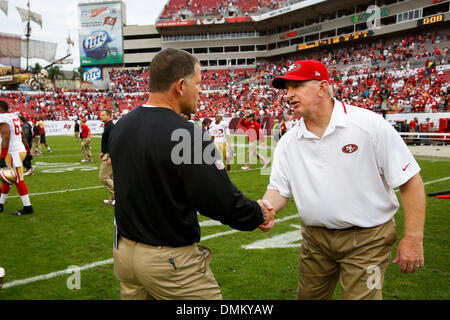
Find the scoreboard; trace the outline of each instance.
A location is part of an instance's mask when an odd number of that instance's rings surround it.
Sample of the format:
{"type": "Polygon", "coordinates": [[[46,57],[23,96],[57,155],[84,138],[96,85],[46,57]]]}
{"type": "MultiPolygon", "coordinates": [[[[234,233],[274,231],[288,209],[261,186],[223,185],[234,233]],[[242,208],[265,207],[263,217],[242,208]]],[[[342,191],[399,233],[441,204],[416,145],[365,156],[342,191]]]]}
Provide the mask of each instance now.
{"type": "Polygon", "coordinates": [[[370,37],[374,34],[372,30],[369,30],[365,31],[357,32],[353,33],[321,40],[317,40],[312,42],[305,43],[298,45],[298,50],[304,50],[317,47],[336,44],[343,43],[354,40],[359,39],[370,37]]]}
{"type": "Polygon", "coordinates": [[[443,22],[444,18],[444,16],[443,14],[439,14],[437,15],[423,18],[418,20],[418,26],[429,25],[437,23],[443,22]]]}

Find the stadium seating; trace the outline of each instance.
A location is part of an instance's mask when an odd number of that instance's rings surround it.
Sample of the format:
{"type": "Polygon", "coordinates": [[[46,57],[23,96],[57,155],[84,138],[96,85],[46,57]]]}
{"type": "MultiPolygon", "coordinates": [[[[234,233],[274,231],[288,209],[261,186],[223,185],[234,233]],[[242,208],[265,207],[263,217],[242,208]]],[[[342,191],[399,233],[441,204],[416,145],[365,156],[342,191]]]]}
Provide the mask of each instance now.
{"type": "Polygon", "coordinates": [[[233,8],[236,10],[233,10],[234,15],[242,16],[248,14],[257,13],[261,13],[277,9],[291,3],[296,2],[291,0],[278,1],[272,0],[170,0],[165,6],[163,11],[158,19],[159,21],[166,20],[176,20],[181,18],[176,15],[183,11],[187,10],[196,18],[208,16],[212,15],[217,16],[224,14],[227,8],[233,8]]]}
{"type": "MultiPolygon", "coordinates": [[[[347,103],[379,112],[381,106],[380,93],[383,88],[389,90],[388,112],[435,112],[450,111],[448,85],[450,77],[450,70],[438,71],[435,64],[449,63],[448,51],[449,37],[440,36],[441,40],[436,41],[438,34],[418,34],[399,39],[390,39],[374,44],[359,44],[352,47],[333,48],[325,52],[302,54],[277,61],[260,61],[256,69],[234,68],[202,71],[202,88],[204,93],[201,97],[196,117],[200,118],[218,113],[228,116],[235,116],[250,112],[260,115],[279,116],[292,113],[284,92],[271,87],[271,80],[278,75],[286,73],[288,68],[297,59],[313,59],[322,61],[330,71],[331,82],[336,96],[347,103]]],[[[130,110],[146,101],[148,97],[149,75],[148,68],[116,70],[109,73],[111,92],[99,92],[84,90],[71,93],[61,90],[56,90],[35,96],[28,96],[22,93],[2,93],[0,97],[11,103],[13,111],[20,113],[31,119],[41,116],[45,119],[67,120],[77,118],[95,119],[100,109],[104,107],[114,108],[116,118],[125,110],[130,110]]],[[[177,0],[169,3],[180,5],[186,1],[177,0]]],[[[198,4],[212,3],[217,0],[204,0],[198,4]]]]}

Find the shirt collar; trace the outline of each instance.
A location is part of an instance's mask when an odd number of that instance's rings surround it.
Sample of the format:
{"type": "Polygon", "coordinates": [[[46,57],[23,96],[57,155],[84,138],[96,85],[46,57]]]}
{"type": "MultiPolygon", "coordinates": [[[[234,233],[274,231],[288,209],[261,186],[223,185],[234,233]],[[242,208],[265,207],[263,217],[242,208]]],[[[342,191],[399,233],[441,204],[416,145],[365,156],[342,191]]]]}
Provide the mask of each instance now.
{"type": "MultiPolygon", "coordinates": [[[[331,117],[328,125],[322,138],[323,138],[330,134],[334,132],[336,127],[347,127],[348,118],[347,111],[347,106],[341,102],[334,99],[334,105],[331,117]]],[[[307,138],[318,138],[314,134],[310,132],[307,128],[303,118],[301,118],[299,123],[297,126],[297,131],[296,135],[297,139],[301,139],[302,137],[307,138]]]]}

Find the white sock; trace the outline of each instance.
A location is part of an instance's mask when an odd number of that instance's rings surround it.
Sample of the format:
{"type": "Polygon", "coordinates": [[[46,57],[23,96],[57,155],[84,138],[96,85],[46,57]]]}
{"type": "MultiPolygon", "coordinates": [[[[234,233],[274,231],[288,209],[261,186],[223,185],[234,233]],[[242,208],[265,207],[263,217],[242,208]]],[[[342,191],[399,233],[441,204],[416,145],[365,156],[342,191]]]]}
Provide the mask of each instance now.
{"type": "Polygon", "coordinates": [[[0,200],[0,204],[4,204],[8,195],[9,194],[5,194],[1,193],[0,200]]]}
{"type": "Polygon", "coordinates": [[[47,147],[49,151],[51,150],[50,147],[47,147]]]}
{"type": "Polygon", "coordinates": [[[28,195],[20,196],[20,197],[25,208],[26,205],[27,206],[31,206],[31,203],[29,199],[29,195],[27,194],[28,195]]]}

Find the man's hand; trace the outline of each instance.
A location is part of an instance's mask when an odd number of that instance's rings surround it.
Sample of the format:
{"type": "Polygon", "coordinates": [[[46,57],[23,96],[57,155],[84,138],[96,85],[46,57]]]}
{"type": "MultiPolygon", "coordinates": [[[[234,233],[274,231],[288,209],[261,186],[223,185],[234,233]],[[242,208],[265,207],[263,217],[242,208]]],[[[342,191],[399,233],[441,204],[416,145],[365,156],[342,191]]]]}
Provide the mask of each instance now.
{"type": "Polygon", "coordinates": [[[4,158],[0,158],[0,168],[4,168],[7,167],[6,163],[4,158]]]}
{"type": "Polygon", "coordinates": [[[400,273],[411,273],[424,266],[424,256],[423,243],[422,239],[419,239],[404,237],[400,242],[397,248],[396,258],[393,261],[394,264],[400,263],[400,273]]]}
{"type": "Polygon", "coordinates": [[[264,218],[264,223],[259,226],[258,228],[265,232],[266,232],[270,231],[273,227],[275,222],[274,220],[276,213],[273,208],[272,204],[267,200],[259,200],[257,201],[261,208],[264,218]]]}

